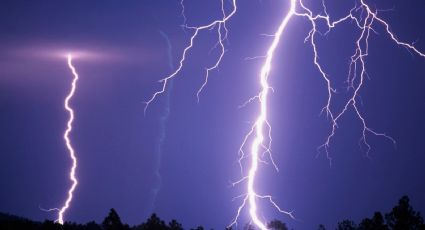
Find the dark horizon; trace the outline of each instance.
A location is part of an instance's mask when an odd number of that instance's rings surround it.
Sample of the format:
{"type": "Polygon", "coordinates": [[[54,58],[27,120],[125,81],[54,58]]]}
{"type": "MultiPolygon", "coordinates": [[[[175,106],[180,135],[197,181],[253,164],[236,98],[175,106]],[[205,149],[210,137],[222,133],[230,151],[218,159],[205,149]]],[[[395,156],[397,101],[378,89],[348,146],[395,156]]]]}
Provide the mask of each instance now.
{"type": "MultiPolygon", "coordinates": [[[[51,230],[55,229],[80,230],[153,230],[182,230],[187,229],[177,219],[168,220],[163,220],[154,212],[145,222],[131,226],[122,222],[120,217],[116,210],[112,208],[101,223],[97,223],[94,221],[90,221],[84,224],[72,222],[66,222],[62,224],[48,220],[41,222],[34,221],[21,217],[0,212],[0,228],[5,230],[20,229],[32,230],[33,229],[42,230],[47,229],[51,230]]],[[[403,196],[391,210],[385,213],[379,211],[375,211],[372,217],[365,217],[361,222],[357,223],[349,219],[342,220],[337,223],[337,230],[405,230],[410,229],[421,230],[425,229],[425,222],[420,212],[417,212],[411,205],[408,196],[403,196]]],[[[276,219],[268,222],[267,227],[272,230],[289,230],[286,223],[276,219]]],[[[243,230],[254,230],[257,228],[251,223],[241,224],[243,230]]],[[[317,230],[327,230],[326,226],[322,224],[317,224],[317,230]]],[[[196,227],[191,227],[190,230],[201,230],[205,229],[201,224],[196,227]]],[[[227,227],[220,228],[226,230],[237,229],[241,229],[239,226],[227,227]]]]}

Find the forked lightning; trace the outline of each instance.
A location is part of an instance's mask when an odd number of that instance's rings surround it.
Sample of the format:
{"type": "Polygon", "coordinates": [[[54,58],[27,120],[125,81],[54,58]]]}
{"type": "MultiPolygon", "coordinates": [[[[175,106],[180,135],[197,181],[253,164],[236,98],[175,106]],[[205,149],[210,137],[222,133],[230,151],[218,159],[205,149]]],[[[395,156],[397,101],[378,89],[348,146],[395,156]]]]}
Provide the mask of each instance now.
{"type": "MultiPolygon", "coordinates": [[[[315,65],[326,86],[327,94],[327,99],[323,110],[331,120],[331,130],[324,143],[319,149],[323,149],[331,163],[331,158],[328,150],[330,143],[336,132],[340,118],[351,108],[355,113],[362,124],[361,139],[367,148],[367,154],[371,148],[367,140],[367,134],[382,136],[395,143],[394,139],[384,133],[373,130],[368,124],[359,109],[357,102],[359,92],[364,84],[366,72],[366,60],[369,48],[368,39],[374,31],[374,26],[382,26],[391,40],[415,54],[425,58],[425,54],[417,49],[414,45],[399,40],[391,30],[389,25],[385,20],[378,16],[378,11],[373,11],[369,5],[363,0],[355,0],[354,6],[347,15],[336,20],[331,20],[324,1],[322,1],[323,13],[315,14],[300,0],[287,0],[290,5],[288,10],[284,13],[280,24],[273,36],[273,40],[266,53],[264,62],[259,73],[260,93],[246,102],[259,101],[259,113],[251,129],[245,137],[240,148],[240,162],[248,157],[245,153],[248,147],[250,163],[246,175],[233,184],[246,183],[246,193],[240,196],[243,200],[237,211],[236,216],[229,226],[236,224],[243,209],[248,206],[249,214],[253,224],[263,230],[267,229],[266,221],[259,219],[257,199],[267,199],[280,212],[284,213],[294,218],[292,212],[284,211],[275,203],[270,195],[257,194],[255,187],[256,178],[259,167],[259,163],[264,162],[263,156],[267,155],[272,163],[277,169],[271,155],[271,126],[267,119],[268,115],[268,96],[271,88],[268,82],[272,67],[274,53],[278,46],[282,36],[291,36],[285,29],[293,17],[304,17],[311,23],[311,29],[304,41],[311,43],[313,54],[312,64],[315,65]],[[346,22],[352,22],[356,25],[355,29],[359,30],[360,34],[356,39],[354,52],[351,58],[347,79],[348,85],[351,90],[350,94],[341,111],[332,111],[331,106],[336,91],[331,80],[326,73],[325,69],[319,61],[317,43],[317,36],[322,34],[318,31],[317,25],[319,21],[324,21],[328,29],[327,33],[340,24],[346,22]],[[253,140],[250,144],[246,142],[253,140]]],[[[208,24],[199,26],[184,26],[189,30],[193,31],[188,44],[184,49],[177,69],[171,74],[167,76],[160,81],[162,85],[161,89],[153,93],[152,97],[146,102],[145,111],[157,96],[165,92],[168,82],[179,74],[183,67],[189,52],[193,47],[200,32],[208,30],[215,30],[217,34],[217,47],[221,50],[213,65],[206,67],[205,79],[196,94],[198,102],[200,94],[208,83],[210,72],[216,69],[223,59],[225,51],[224,41],[228,38],[228,30],[226,23],[237,13],[237,0],[231,1],[232,10],[227,14],[224,0],[221,0],[222,17],[208,24]]],[[[186,23],[186,19],[183,1],[179,1],[182,7],[182,15],[186,23]]]]}

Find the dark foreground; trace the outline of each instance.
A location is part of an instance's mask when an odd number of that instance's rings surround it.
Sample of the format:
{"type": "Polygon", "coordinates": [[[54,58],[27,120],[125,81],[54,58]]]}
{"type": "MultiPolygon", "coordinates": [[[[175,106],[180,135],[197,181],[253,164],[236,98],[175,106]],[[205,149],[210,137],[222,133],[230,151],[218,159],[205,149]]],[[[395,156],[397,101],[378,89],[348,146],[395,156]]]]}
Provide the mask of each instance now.
{"type": "MultiPolygon", "coordinates": [[[[172,220],[168,223],[160,219],[156,214],[152,214],[145,222],[139,225],[132,226],[122,223],[119,216],[115,210],[111,209],[108,216],[99,224],[93,221],[85,224],[80,224],[69,222],[62,225],[50,220],[46,220],[42,222],[35,221],[12,215],[0,213],[0,230],[184,230],[183,226],[176,220],[172,220]]],[[[372,217],[364,219],[358,224],[350,220],[344,220],[338,223],[336,230],[425,230],[425,224],[423,218],[420,213],[416,211],[409,205],[409,197],[405,196],[400,199],[398,203],[390,212],[383,214],[376,211],[372,217]]],[[[289,230],[285,223],[278,220],[274,220],[268,223],[268,227],[273,230],[289,230]]],[[[248,230],[255,230],[256,228],[248,224],[241,229],[248,230]]],[[[191,228],[191,230],[203,230],[202,225],[195,228],[191,228]]],[[[326,226],[319,225],[317,230],[325,230],[326,226]]]]}

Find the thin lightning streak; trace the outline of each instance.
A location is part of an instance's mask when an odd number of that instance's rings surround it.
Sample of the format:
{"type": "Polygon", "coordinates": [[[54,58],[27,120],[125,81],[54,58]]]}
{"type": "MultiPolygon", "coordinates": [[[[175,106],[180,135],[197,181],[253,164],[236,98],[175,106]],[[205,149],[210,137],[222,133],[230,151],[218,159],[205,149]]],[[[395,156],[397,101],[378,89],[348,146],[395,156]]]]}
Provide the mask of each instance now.
{"type": "Polygon", "coordinates": [[[187,20],[187,18],[185,14],[185,9],[184,0],[181,0],[180,3],[181,11],[181,15],[183,19],[183,26],[186,26],[187,20]]]}
{"type": "MultiPolygon", "coordinates": [[[[171,80],[168,86],[167,92],[165,94],[165,104],[164,109],[160,118],[159,119],[160,133],[157,144],[156,155],[157,158],[155,164],[155,175],[157,179],[157,183],[152,190],[153,194],[152,205],[153,209],[155,206],[157,196],[162,184],[162,178],[160,173],[161,161],[163,149],[163,145],[166,138],[166,124],[168,120],[170,113],[170,104],[171,96],[173,88],[173,81],[171,80]]],[[[170,69],[172,70],[174,69],[172,53],[172,46],[168,36],[163,31],[159,31],[161,35],[164,39],[167,45],[167,49],[168,63],[170,69]]]]}
{"type": "MultiPolygon", "coordinates": [[[[248,174],[232,184],[233,186],[246,181],[246,194],[240,196],[244,200],[237,210],[236,216],[228,227],[236,225],[243,208],[247,205],[252,222],[262,230],[267,229],[266,224],[258,218],[257,199],[266,199],[280,212],[286,214],[295,220],[292,212],[282,210],[274,201],[270,195],[260,195],[256,193],[255,186],[257,172],[259,168],[259,163],[267,163],[261,158],[267,154],[277,171],[276,165],[271,155],[271,126],[267,120],[268,108],[268,95],[271,88],[268,81],[272,66],[273,56],[285,29],[292,17],[297,16],[307,18],[312,28],[305,39],[305,43],[309,41],[313,51],[313,64],[317,69],[326,84],[327,96],[326,103],[322,110],[331,121],[331,131],[323,145],[319,146],[318,150],[324,148],[330,163],[331,159],[328,150],[331,140],[335,135],[339,120],[350,107],[354,110],[363,127],[361,139],[367,148],[367,155],[371,147],[366,138],[368,133],[387,138],[395,144],[395,140],[384,133],[376,132],[368,126],[366,120],[358,108],[357,101],[366,76],[366,57],[368,56],[369,46],[368,42],[371,32],[376,32],[372,25],[377,24],[384,26],[386,32],[395,43],[424,58],[424,53],[420,51],[412,44],[400,41],[391,31],[388,23],[377,15],[363,0],[356,0],[359,4],[352,8],[347,15],[334,21],[330,19],[324,0],[322,0],[323,14],[314,15],[312,11],[303,4],[302,0],[287,0],[291,2],[289,10],[284,16],[279,28],[273,36],[273,41],[268,49],[259,77],[259,81],[261,88],[259,94],[251,98],[239,107],[243,107],[254,101],[260,101],[260,112],[249,132],[245,136],[239,150],[239,163],[242,176],[244,172],[241,161],[248,157],[244,150],[248,143],[252,139],[249,155],[250,163],[248,174]],[[319,50],[316,43],[317,35],[323,35],[318,31],[317,24],[319,20],[324,20],[328,28],[325,35],[340,24],[349,21],[354,21],[355,26],[360,30],[360,34],[355,43],[356,48],[354,53],[351,57],[348,74],[348,88],[353,91],[342,110],[338,112],[333,111],[331,107],[336,89],[333,88],[333,83],[326,73],[325,69],[319,61],[319,50]],[[297,11],[299,7],[301,12],[297,11]]],[[[161,80],[162,88],[154,93],[146,103],[145,112],[150,103],[154,101],[156,97],[163,93],[166,89],[168,82],[179,74],[182,69],[188,53],[192,48],[196,39],[201,31],[217,28],[218,40],[215,47],[221,47],[221,52],[214,65],[206,69],[206,74],[203,83],[196,94],[198,101],[200,94],[208,82],[209,72],[216,69],[221,62],[225,52],[223,41],[227,39],[227,31],[226,22],[237,12],[236,0],[232,1],[233,9],[230,14],[226,14],[223,0],[221,0],[223,16],[221,20],[216,20],[207,25],[196,27],[185,27],[194,31],[189,44],[184,50],[178,67],[174,72],[161,80]]],[[[184,17],[184,8],[183,1],[181,1],[183,15],[184,17]]]]}
{"type": "Polygon", "coordinates": [[[221,48],[220,56],[219,57],[216,61],[216,62],[212,67],[206,68],[206,73],[205,78],[203,83],[197,92],[197,95],[196,93],[198,104],[199,102],[199,98],[200,94],[208,82],[209,76],[210,71],[211,71],[217,68],[219,65],[224,55],[225,51],[224,45],[223,42],[223,36],[221,32],[221,24],[219,24],[218,29],[218,38],[219,42],[218,42],[221,48]]]}
{"type": "Polygon", "coordinates": [[[69,152],[69,155],[72,160],[72,166],[69,174],[69,178],[73,183],[68,191],[68,195],[66,200],[64,204],[58,211],[58,216],[57,223],[63,224],[64,222],[63,217],[67,209],[68,209],[73,198],[73,193],[78,185],[78,181],[75,175],[76,170],[77,166],[77,160],[74,149],[72,145],[70,140],[69,135],[72,131],[72,126],[74,119],[74,111],[69,103],[73,97],[75,93],[76,87],[77,82],[79,77],[74,66],[73,67],[72,61],[73,59],[71,54],[68,54],[67,58],[68,62],[68,66],[72,73],[73,77],[71,89],[65,100],[64,104],[64,108],[68,111],[69,115],[69,119],[67,123],[67,127],[63,136],[64,140],[65,140],[66,146],[69,152]]]}

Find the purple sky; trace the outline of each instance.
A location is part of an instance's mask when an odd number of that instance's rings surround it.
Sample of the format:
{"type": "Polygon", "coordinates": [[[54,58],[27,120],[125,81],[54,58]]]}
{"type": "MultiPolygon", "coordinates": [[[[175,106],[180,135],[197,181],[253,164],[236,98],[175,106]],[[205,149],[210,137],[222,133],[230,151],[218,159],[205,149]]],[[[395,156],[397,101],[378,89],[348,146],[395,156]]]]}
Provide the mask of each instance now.
{"type": "MultiPolygon", "coordinates": [[[[71,76],[63,54],[69,51],[79,53],[74,63],[81,78],[72,105],[77,113],[71,138],[79,160],[77,175],[80,182],[70,209],[65,216],[66,220],[79,222],[102,221],[110,208],[115,208],[125,223],[140,224],[153,212],[168,221],[175,218],[187,228],[203,225],[208,228],[223,229],[233,219],[241,200],[231,200],[244,192],[244,186],[231,187],[231,182],[240,179],[237,150],[259,110],[256,102],[242,109],[237,107],[259,91],[258,75],[262,60],[244,60],[248,57],[263,56],[272,39],[261,34],[273,34],[287,9],[286,1],[259,0],[239,1],[239,11],[228,24],[230,31],[225,56],[218,70],[213,73],[197,104],[196,93],[203,80],[204,68],[212,64],[218,55],[218,51],[209,52],[214,45],[215,32],[203,32],[180,75],[175,79],[169,102],[170,113],[165,128],[161,129],[160,119],[164,113],[167,97],[159,97],[143,116],[144,102],[160,87],[159,80],[170,73],[167,43],[159,31],[168,34],[172,48],[173,61],[175,66],[192,32],[181,29],[181,9],[177,0],[111,1],[37,1],[5,0],[0,5],[0,210],[38,220],[55,219],[56,213],[41,212],[39,208],[61,207],[70,183],[67,178],[70,162],[62,137],[67,117],[62,103],[70,87],[71,76]],[[165,131],[160,163],[161,185],[154,203],[153,191],[158,185],[156,167],[159,159],[157,145],[161,130],[165,131]]],[[[357,221],[378,211],[388,212],[402,195],[408,195],[414,208],[425,214],[425,141],[425,60],[394,44],[379,25],[375,27],[377,34],[371,35],[367,67],[369,78],[361,92],[361,110],[372,128],[390,135],[398,142],[396,147],[384,137],[367,136],[372,149],[368,160],[363,146],[359,144],[362,125],[351,109],[342,120],[329,150],[333,160],[331,168],[324,154],[317,155],[317,147],[324,143],[331,128],[329,120],[319,113],[326,102],[326,86],[312,62],[312,48],[303,42],[311,26],[304,18],[293,18],[277,50],[270,81],[274,89],[269,105],[273,139],[272,150],[280,170],[277,174],[271,166],[262,166],[258,179],[258,191],[273,195],[283,209],[294,210],[295,220],[276,212],[266,203],[261,203],[261,216],[268,220],[278,218],[297,230],[314,229],[320,224],[333,228],[338,221],[347,218],[357,221]]],[[[348,95],[344,87],[354,40],[358,32],[348,23],[319,39],[320,59],[338,91],[333,109],[339,109],[348,95]]],[[[420,0],[368,0],[372,7],[387,10],[380,13],[401,40],[414,43],[419,50],[425,51],[425,3],[420,0]]],[[[220,15],[220,1],[206,1],[186,0],[186,12],[189,26],[203,24],[220,15]]],[[[327,0],[329,14],[340,18],[353,6],[355,1],[327,0]]],[[[241,227],[247,222],[247,212],[242,212],[241,227]]],[[[319,13],[320,8],[309,1],[304,1],[319,13]]]]}

